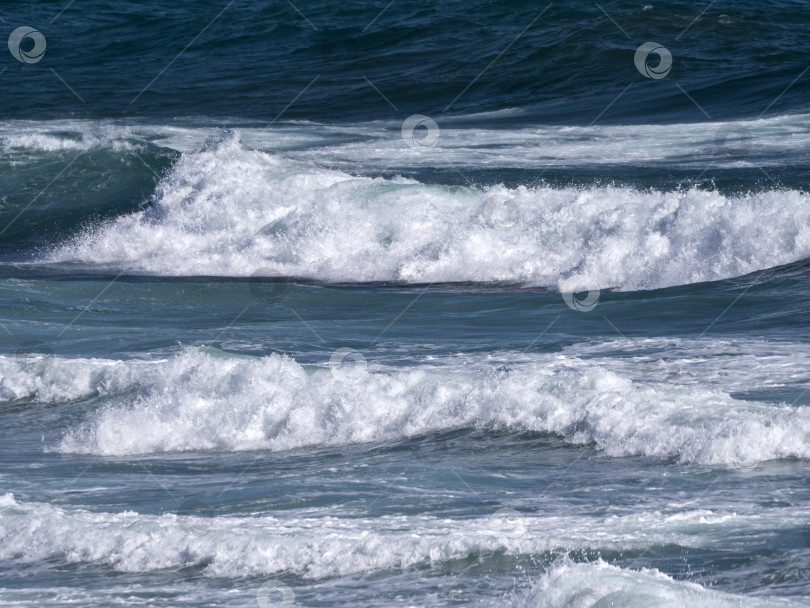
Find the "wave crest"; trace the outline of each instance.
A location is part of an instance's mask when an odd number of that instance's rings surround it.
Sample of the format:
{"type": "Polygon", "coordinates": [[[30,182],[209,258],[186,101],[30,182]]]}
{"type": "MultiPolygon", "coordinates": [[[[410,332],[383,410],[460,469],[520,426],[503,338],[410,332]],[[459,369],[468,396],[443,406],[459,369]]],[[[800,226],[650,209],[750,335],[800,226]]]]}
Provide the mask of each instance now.
{"type": "Polygon", "coordinates": [[[484,282],[496,281],[557,287],[564,290],[591,288],[649,289],[732,277],[810,257],[810,207],[807,194],[789,189],[731,196],[695,189],[667,192],[616,187],[565,188],[496,186],[483,189],[426,185],[412,180],[358,177],[245,148],[234,135],[196,152],[185,153],[158,187],[151,208],[105,223],[52,252],[43,262],[113,266],[129,272],[159,275],[199,275],[248,276],[257,272],[325,281],[484,282]]]}
{"type": "Polygon", "coordinates": [[[780,458],[810,458],[810,408],[781,406],[734,399],[719,390],[696,386],[638,382],[597,365],[553,355],[503,369],[449,365],[398,369],[327,369],[302,366],[290,358],[277,355],[257,358],[215,356],[203,349],[190,349],[166,361],[149,364],[138,362],[110,369],[113,377],[95,374],[96,362],[76,362],[76,381],[84,388],[86,378],[99,378],[100,385],[121,387],[131,382],[132,390],[111,397],[82,424],[69,428],[54,449],[61,452],[117,455],[208,450],[285,450],[309,446],[335,446],[353,443],[392,441],[423,434],[465,428],[550,432],[576,444],[591,444],[613,457],[639,455],[685,462],[739,466],[780,458]]]}

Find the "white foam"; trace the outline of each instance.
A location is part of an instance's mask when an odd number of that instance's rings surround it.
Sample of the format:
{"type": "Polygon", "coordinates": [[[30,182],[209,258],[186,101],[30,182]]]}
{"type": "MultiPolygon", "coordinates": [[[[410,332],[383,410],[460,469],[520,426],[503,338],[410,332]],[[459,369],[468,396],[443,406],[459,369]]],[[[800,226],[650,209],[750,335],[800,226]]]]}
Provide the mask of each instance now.
{"type": "Polygon", "coordinates": [[[144,364],[134,361],[125,363],[118,361],[98,359],[69,359],[37,354],[31,354],[21,358],[0,355],[0,403],[23,401],[36,401],[46,403],[64,403],[77,400],[84,400],[117,392],[131,388],[139,375],[139,368],[144,364]]]}
{"type": "Polygon", "coordinates": [[[424,366],[399,370],[370,366],[369,370],[305,368],[289,358],[276,355],[253,359],[216,357],[201,349],[189,349],[165,362],[108,365],[84,361],[76,362],[75,380],[65,382],[71,365],[63,362],[53,367],[66,370],[45,379],[40,393],[59,399],[133,385],[127,393],[114,395],[83,424],[69,429],[54,449],[62,452],[120,455],[197,450],[275,450],[397,440],[426,433],[461,428],[529,430],[554,433],[576,444],[593,444],[609,456],[641,455],[692,463],[740,465],[782,458],[810,458],[810,408],[736,400],[716,388],[633,380],[594,363],[550,354],[500,370],[486,362],[424,366]]]}
{"type": "Polygon", "coordinates": [[[545,575],[529,595],[514,602],[514,606],[524,608],[604,608],[611,606],[618,606],[630,608],[782,608],[805,605],[800,602],[780,598],[752,597],[719,592],[691,582],[676,580],[654,569],[627,570],[599,561],[595,563],[574,563],[566,559],[557,564],[545,575]]]}
{"type": "Polygon", "coordinates": [[[89,151],[94,148],[106,148],[116,151],[128,151],[137,149],[137,145],[122,138],[125,133],[120,129],[115,128],[85,121],[78,132],[72,131],[66,132],[56,132],[55,125],[46,128],[41,125],[16,125],[10,128],[6,126],[0,125],[0,142],[7,153],[17,155],[23,152],[36,152],[89,151]]]}
{"type": "Polygon", "coordinates": [[[810,349],[801,343],[733,337],[692,339],[676,337],[628,338],[581,342],[565,347],[563,351],[568,357],[585,359],[591,365],[599,365],[626,377],[642,382],[710,386],[726,393],[759,392],[769,389],[791,387],[799,391],[810,387],[810,349]]]}
{"type": "Polygon", "coordinates": [[[324,166],[343,168],[397,168],[401,167],[444,168],[460,171],[498,168],[549,169],[582,166],[664,166],[668,168],[695,169],[711,180],[714,169],[753,168],[784,165],[786,156],[794,162],[807,158],[807,147],[810,141],[806,115],[790,115],[745,121],[666,124],[568,126],[534,125],[530,126],[490,127],[480,119],[476,127],[464,127],[464,119],[437,119],[441,135],[434,146],[413,149],[403,146],[399,131],[402,123],[385,123],[378,125],[320,126],[321,140],[313,146],[311,129],[290,128],[270,133],[260,129],[243,129],[245,142],[254,147],[269,150],[285,150],[294,158],[310,160],[324,166]],[[279,136],[284,137],[284,147],[280,147],[279,136]]]}
{"type": "Polygon", "coordinates": [[[644,289],[732,277],[810,257],[810,196],[797,191],[770,191],[733,197],[695,189],[673,192],[645,191],[617,187],[563,188],[492,187],[485,190],[424,185],[410,180],[355,177],[247,149],[234,136],[198,152],[185,154],[158,187],[153,207],[102,225],[51,253],[43,262],[113,266],[131,272],[161,275],[206,275],[249,276],[256,272],[329,281],[498,281],[557,286],[562,289],[601,288],[644,289]]]}
{"type": "Polygon", "coordinates": [[[647,512],[617,516],[548,515],[499,509],[484,517],[456,519],[426,515],[395,515],[376,517],[338,517],[288,511],[247,516],[151,515],[129,511],[118,513],[96,512],[32,502],[20,502],[9,494],[0,497],[0,559],[27,562],[54,560],[64,563],[93,563],[107,565],[119,571],[138,572],[193,566],[203,567],[206,576],[232,578],[289,572],[311,579],[409,567],[498,552],[516,555],[564,554],[574,550],[628,550],[675,544],[691,548],[709,548],[740,534],[740,530],[768,530],[800,526],[808,511],[782,508],[757,512],[757,516],[696,510],[676,510],[671,513],[647,512]]]}
{"type": "MultiPolygon", "coordinates": [[[[246,144],[256,149],[278,152],[323,166],[362,170],[407,167],[450,168],[461,169],[524,168],[528,169],[604,165],[658,166],[709,169],[705,177],[712,178],[711,170],[736,167],[758,168],[783,164],[785,156],[796,161],[806,157],[810,136],[806,114],[792,114],[752,120],[671,124],[566,126],[538,125],[525,126],[510,124],[506,129],[496,121],[516,112],[508,111],[437,118],[441,136],[433,147],[412,149],[405,145],[401,136],[402,121],[374,121],[357,123],[321,124],[305,121],[278,123],[272,128],[236,122],[246,144]]],[[[110,139],[138,139],[184,152],[192,152],[221,131],[229,121],[200,119],[159,124],[129,120],[125,121],[76,119],[40,121],[14,120],[0,122],[0,143],[7,148],[43,150],[80,149],[87,142],[99,142],[110,139]]]]}

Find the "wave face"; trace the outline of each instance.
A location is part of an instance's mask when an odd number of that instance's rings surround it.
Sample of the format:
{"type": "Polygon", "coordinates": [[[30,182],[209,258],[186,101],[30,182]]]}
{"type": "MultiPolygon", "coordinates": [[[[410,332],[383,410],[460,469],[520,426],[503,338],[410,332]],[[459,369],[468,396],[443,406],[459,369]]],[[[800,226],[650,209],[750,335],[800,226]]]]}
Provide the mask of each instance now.
{"type": "Polygon", "coordinates": [[[485,362],[436,365],[407,369],[348,367],[304,367],[287,357],[275,355],[259,358],[229,357],[210,350],[192,349],[161,362],[112,363],[104,360],[57,360],[39,376],[15,369],[11,359],[0,359],[0,367],[4,372],[0,393],[6,401],[33,400],[58,403],[81,398],[107,398],[83,423],[69,427],[53,451],[117,456],[189,451],[287,450],[309,446],[337,446],[355,443],[391,441],[429,433],[468,428],[553,433],[575,444],[591,444],[612,457],[639,455],[679,462],[739,466],[780,458],[809,459],[810,408],[784,406],[735,399],[718,389],[636,380],[593,363],[550,355],[511,365],[509,370],[494,369],[485,362]]]}
{"type": "Polygon", "coordinates": [[[104,224],[59,247],[43,260],[52,263],[75,263],[156,275],[291,276],[326,281],[484,282],[495,281],[559,287],[562,291],[596,288],[647,289],[732,277],[810,257],[810,207],[807,194],[797,191],[769,191],[734,196],[694,189],[666,192],[618,187],[558,188],[542,187],[491,187],[483,189],[425,185],[412,180],[357,177],[338,171],[322,169],[243,147],[235,135],[183,156],[158,186],[152,207],[104,224]]]}
{"type": "Polygon", "coordinates": [[[17,258],[30,259],[37,249],[45,249],[65,240],[82,228],[131,213],[141,208],[152,193],[160,175],[169,167],[176,153],[170,150],[105,134],[95,125],[81,133],[61,133],[51,125],[47,128],[29,128],[19,125],[9,128],[4,125],[0,130],[0,187],[3,193],[0,203],[0,255],[16,254],[17,258]]]}

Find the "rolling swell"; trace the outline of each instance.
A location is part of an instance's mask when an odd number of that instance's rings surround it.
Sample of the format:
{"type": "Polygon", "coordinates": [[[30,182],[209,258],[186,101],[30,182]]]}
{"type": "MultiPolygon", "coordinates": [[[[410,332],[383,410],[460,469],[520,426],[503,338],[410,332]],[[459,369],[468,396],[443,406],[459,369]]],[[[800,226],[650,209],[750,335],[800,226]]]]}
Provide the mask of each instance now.
{"type": "Polygon", "coordinates": [[[182,156],[158,186],[151,207],[100,225],[39,258],[42,263],[116,268],[129,273],[168,276],[287,276],[330,282],[502,282],[572,290],[615,288],[623,290],[649,289],[731,278],[810,257],[810,204],[804,191],[775,189],[737,194],[691,188],[670,191],[614,186],[566,187],[458,187],[424,184],[412,179],[361,177],[245,147],[236,133],[182,156]]]}
{"type": "Polygon", "coordinates": [[[808,321],[810,44],[805,5],[797,0],[759,0],[747,3],[555,3],[373,0],[269,2],[86,2],[11,2],[2,7],[9,53],[2,62],[0,247],[0,603],[25,606],[196,605],[294,605],[363,606],[771,606],[807,602],[810,430],[808,321]],[[633,57],[651,41],[672,53],[671,71],[633,57]],[[434,137],[420,141],[403,130],[416,116],[434,137]],[[561,291],[603,290],[587,307],[561,291]]]}
{"type": "MultiPolygon", "coordinates": [[[[620,363],[540,354],[520,363],[520,354],[505,354],[509,369],[494,368],[482,359],[461,364],[451,359],[408,368],[365,367],[345,368],[305,366],[286,356],[238,357],[209,349],[189,348],[166,360],[154,362],[58,359],[35,375],[18,368],[11,357],[0,357],[0,404],[31,400],[54,404],[102,398],[82,423],[65,426],[61,440],[50,448],[58,452],[119,456],[194,451],[290,450],[303,447],[398,441],[410,437],[459,429],[549,432],[575,444],[591,444],[610,457],[637,455],[683,463],[746,466],[781,458],[810,459],[810,451],[804,439],[810,428],[810,407],[734,399],[721,387],[698,386],[696,378],[737,377],[729,385],[737,389],[759,387],[761,371],[753,371],[745,357],[695,366],[693,356],[669,361],[663,372],[654,359],[620,363]],[[698,376],[673,384],[666,372],[681,365],[688,374],[697,369],[698,376]]],[[[783,376],[778,386],[795,381],[804,363],[773,355],[769,367],[783,376]]]]}
{"type": "MultiPolygon", "coordinates": [[[[750,3],[743,7],[714,7],[697,20],[696,4],[682,0],[665,3],[599,3],[626,35],[595,4],[554,4],[540,16],[546,4],[505,1],[474,3],[445,0],[428,5],[414,0],[400,0],[385,11],[376,3],[310,1],[300,14],[287,5],[233,5],[183,61],[129,105],[142,88],[223,9],[221,2],[206,0],[189,7],[162,0],[145,10],[136,4],[106,3],[105,22],[116,35],[88,20],[78,6],[68,8],[47,37],[61,52],[48,55],[45,65],[72,74],[71,86],[84,93],[84,103],[65,93],[46,68],[12,80],[0,104],[3,116],[121,116],[128,108],[150,117],[201,115],[252,117],[269,121],[317,75],[318,79],[287,112],[284,118],[340,121],[401,118],[417,112],[433,116],[520,107],[527,110],[521,121],[588,125],[632,81],[635,87],[599,119],[603,122],[700,121],[705,117],[676,87],[641,81],[633,65],[633,52],[649,39],[669,46],[675,58],[672,75],[712,116],[725,119],[760,115],[810,61],[808,35],[804,24],[806,7],[800,2],[750,3]],[[461,96],[462,92],[509,43],[509,52],[461,96]],[[394,111],[363,78],[367,77],[397,107],[394,111]]],[[[807,106],[808,82],[801,79],[770,109],[775,112],[807,106]]],[[[26,5],[16,11],[18,21],[38,26],[44,15],[26,5]]]]}
{"type": "Polygon", "coordinates": [[[105,145],[72,138],[49,136],[6,138],[0,156],[0,189],[5,192],[0,209],[0,226],[4,227],[0,241],[0,254],[11,260],[30,259],[34,249],[55,245],[81,229],[138,210],[149,199],[159,178],[170,166],[175,153],[148,144],[128,145],[121,141],[105,145]]]}

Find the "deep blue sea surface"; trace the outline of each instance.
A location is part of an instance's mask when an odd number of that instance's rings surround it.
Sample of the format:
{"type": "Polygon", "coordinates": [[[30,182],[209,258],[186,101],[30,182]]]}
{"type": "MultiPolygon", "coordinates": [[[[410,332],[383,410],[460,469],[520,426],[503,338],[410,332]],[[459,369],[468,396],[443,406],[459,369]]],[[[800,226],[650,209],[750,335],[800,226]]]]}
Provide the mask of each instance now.
{"type": "Polygon", "coordinates": [[[810,15],[800,1],[533,3],[513,1],[157,1],[3,2],[0,14],[0,604],[12,606],[473,607],[602,608],[803,606],[810,603],[810,15]]]}

